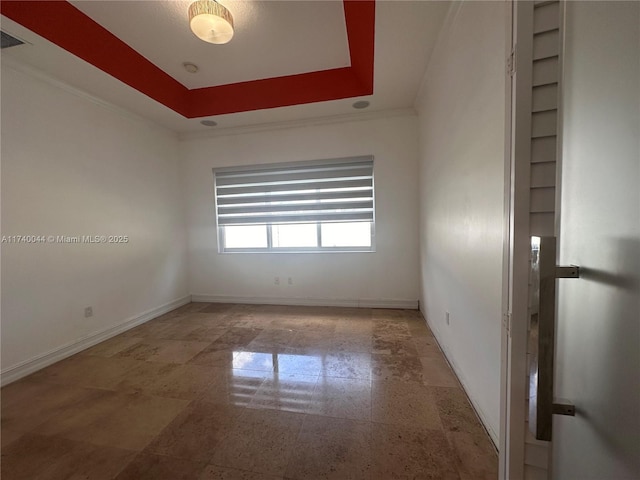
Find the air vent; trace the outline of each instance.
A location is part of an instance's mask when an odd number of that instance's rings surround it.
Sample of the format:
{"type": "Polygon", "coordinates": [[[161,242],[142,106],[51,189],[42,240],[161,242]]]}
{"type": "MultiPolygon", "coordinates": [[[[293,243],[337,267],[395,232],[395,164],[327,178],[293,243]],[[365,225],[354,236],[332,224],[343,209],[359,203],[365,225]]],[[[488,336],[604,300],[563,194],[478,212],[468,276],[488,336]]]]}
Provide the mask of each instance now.
{"type": "Polygon", "coordinates": [[[0,31],[1,35],[1,49],[3,49],[19,45],[26,43],[10,35],[3,31],[0,31]]]}

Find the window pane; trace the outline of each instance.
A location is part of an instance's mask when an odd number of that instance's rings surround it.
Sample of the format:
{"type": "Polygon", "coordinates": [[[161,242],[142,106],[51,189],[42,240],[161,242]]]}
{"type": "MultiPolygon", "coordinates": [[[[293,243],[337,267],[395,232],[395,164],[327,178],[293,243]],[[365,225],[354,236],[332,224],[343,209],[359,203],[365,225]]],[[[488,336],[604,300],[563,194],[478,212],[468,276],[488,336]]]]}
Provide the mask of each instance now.
{"type": "Polygon", "coordinates": [[[371,247],[371,223],[367,222],[357,222],[353,223],[326,223],[321,225],[322,247],[371,247]]]}
{"type": "Polygon", "coordinates": [[[317,247],[317,228],[316,224],[292,224],[288,225],[272,225],[272,244],[274,248],[291,247],[317,247]]]}
{"type": "Polygon", "coordinates": [[[227,226],[223,227],[225,236],[225,249],[238,248],[267,248],[268,244],[267,239],[267,229],[265,225],[257,225],[253,226],[227,226]]]}

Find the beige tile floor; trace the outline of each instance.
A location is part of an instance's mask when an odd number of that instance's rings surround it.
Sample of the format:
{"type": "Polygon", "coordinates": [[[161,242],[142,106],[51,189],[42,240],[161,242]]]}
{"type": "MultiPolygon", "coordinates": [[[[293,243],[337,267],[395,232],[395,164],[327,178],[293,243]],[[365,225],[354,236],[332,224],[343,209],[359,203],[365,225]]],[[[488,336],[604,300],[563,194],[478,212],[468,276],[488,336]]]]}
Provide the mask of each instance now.
{"type": "Polygon", "coordinates": [[[192,303],[2,388],[2,476],[3,480],[32,479],[232,480],[307,479],[443,479],[480,480],[497,478],[497,454],[420,314],[416,311],[233,305],[192,303]]]}

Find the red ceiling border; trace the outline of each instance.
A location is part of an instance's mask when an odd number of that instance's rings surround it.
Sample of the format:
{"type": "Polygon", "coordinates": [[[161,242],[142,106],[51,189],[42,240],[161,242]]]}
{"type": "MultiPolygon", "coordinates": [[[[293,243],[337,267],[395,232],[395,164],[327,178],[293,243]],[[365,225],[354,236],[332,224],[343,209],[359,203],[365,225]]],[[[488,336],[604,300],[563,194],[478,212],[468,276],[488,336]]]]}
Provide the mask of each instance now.
{"type": "Polygon", "coordinates": [[[36,0],[2,0],[0,4],[0,13],[155,100],[187,118],[193,118],[325,101],[369,95],[373,93],[375,22],[375,0],[344,0],[344,8],[351,62],[351,66],[347,67],[238,83],[189,90],[110,32],[66,1],[36,0]]]}
{"type": "Polygon", "coordinates": [[[10,1],[0,1],[0,13],[80,58],[175,111],[186,116],[186,109],[188,89],[167,74],[99,24],[66,1],[35,0],[21,1],[10,1]]]}

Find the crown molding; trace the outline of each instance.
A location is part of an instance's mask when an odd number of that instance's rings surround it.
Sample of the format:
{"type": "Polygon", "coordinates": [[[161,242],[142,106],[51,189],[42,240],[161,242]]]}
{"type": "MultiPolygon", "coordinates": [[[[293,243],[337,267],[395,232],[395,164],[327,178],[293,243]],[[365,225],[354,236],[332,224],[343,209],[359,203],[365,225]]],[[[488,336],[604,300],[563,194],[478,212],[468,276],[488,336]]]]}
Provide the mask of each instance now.
{"type": "Polygon", "coordinates": [[[134,113],[124,108],[102,99],[85,91],[58,79],[30,65],[24,63],[7,55],[2,55],[1,60],[2,70],[8,69],[27,76],[82,99],[130,120],[141,123],[154,130],[162,132],[175,138],[178,138],[178,133],[164,126],[160,125],[145,117],[134,113]]]}
{"type": "Polygon", "coordinates": [[[178,133],[178,138],[182,140],[205,139],[219,137],[263,132],[279,130],[303,128],[313,126],[318,126],[374,120],[386,118],[407,117],[415,117],[418,113],[414,107],[390,109],[367,112],[309,118],[285,121],[262,123],[258,124],[223,128],[204,131],[178,133]]]}
{"type": "Polygon", "coordinates": [[[101,107],[121,116],[143,124],[150,128],[164,133],[180,140],[202,139],[288,129],[292,129],[381,119],[403,117],[416,117],[418,113],[415,107],[395,108],[380,110],[300,119],[221,128],[203,131],[178,132],[156,123],[145,117],[107,101],[58,79],[34,67],[7,55],[2,55],[1,60],[2,69],[8,69],[27,76],[101,107]]]}

